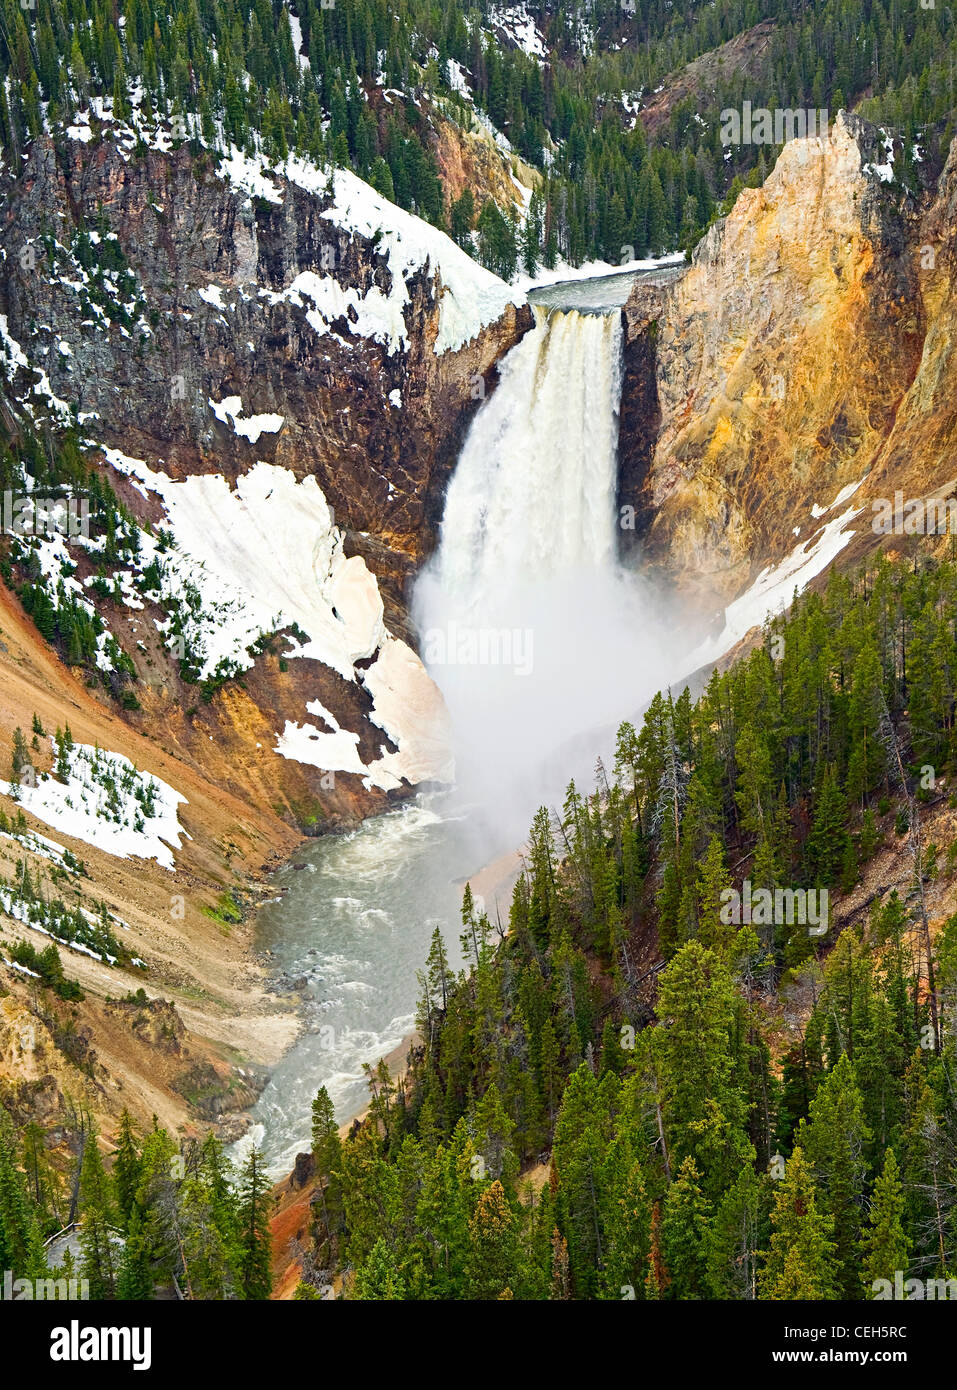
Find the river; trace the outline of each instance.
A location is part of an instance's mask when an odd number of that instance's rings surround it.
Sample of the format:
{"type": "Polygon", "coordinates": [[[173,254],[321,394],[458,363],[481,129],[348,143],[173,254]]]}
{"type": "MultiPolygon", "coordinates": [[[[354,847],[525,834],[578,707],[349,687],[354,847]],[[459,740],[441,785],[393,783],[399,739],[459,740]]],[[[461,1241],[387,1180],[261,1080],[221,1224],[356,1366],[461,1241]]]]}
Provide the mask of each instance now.
{"type": "Polygon", "coordinates": [[[341,1124],[363,1109],[369,1097],[361,1066],[394,1050],[413,1028],[420,972],[437,924],[457,966],[462,883],[491,860],[521,844],[537,807],[559,805],[569,777],[588,787],[597,752],[609,756],[617,723],[636,712],[675,669],[675,637],[660,595],[617,562],[617,438],[622,342],[620,308],[634,280],[634,273],[552,286],[535,297],[536,325],[501,362],[500,383],[470,425],[448,492],[437,553],[417,582],[412,608],[424,658],[446,701],[452,721],[457,783],[455,792],[426,794],[346,835],[317,839],[275,876],[283,895],[261,911],[257,945],[270,951],[277,971],[302,982],[303,1032],[273,1073],[253,1112],[253,1126],[232,1152],[238,1162],[255,1142],[278,1177],[309,1144],[311,1102],[319,1085],[327,1086],[341,1124]],[[463,660],[451,650],[461,634],[498,638],[483,657],[463,660]]]}

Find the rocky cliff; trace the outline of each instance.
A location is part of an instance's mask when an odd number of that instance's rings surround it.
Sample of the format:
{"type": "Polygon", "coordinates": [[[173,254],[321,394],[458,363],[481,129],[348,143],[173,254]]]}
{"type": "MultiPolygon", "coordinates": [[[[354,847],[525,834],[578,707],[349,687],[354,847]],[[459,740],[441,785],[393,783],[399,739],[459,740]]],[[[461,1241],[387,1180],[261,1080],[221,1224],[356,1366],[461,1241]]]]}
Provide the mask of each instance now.
{"type": "Polygon", "coordinates": [[[41,730],[28,757],[41,782],[2,800],[4,815],[26,817],[0,839],[0,875],[9,883],[22,860],[51,900],[61,893],[91,915],[112,914],[122,960],[57,935],[66,974],[84,993],[75,1003],[43,989],[12,952],[50,943],[18,904],[0,920],[0,1100],[23,1121],[37,1114],[54,1127],[80,1102],[110,1128],[122,1107],[179,1129],[198,1117],[230,1127],[296,1031],[294,1004],[264,989],[265,962],[253,960],[250,907],[269,890],[263,875],[307,834],[349,825],[449,769],[442,700],[407,640],[406,581],[434,542],[443,490],[469,419],[496,381],[495,363],[533,322],[525,300],[469,259],[446,236],[387,203],[348,172],[329,175],[295,159],[278,171],[234,149],[226,158],[172,139],[169,127],[111,122],[100,107],[79,117],[62,138],[35,140],[16,179],[6,176],[0,189],[1,442],[34,438],[42,456],[69,435],[128,510],[105,525],[94,506],[90,536],[8,542],[0,601],[0,743],[9,750],[14,728],[41,730]],[[179,821],[164,843],[113,846],[98,816],[82,815],[80,779],[52,773],[51,732],[68,725],[80,749],[103,750],[175,790],[179,821]],[[45,639],[16,596],[32,577],[58,611],[68,603],[100,625],[94,659],[75,660],[45,639]]]}
{"type": "Polygon", "coordinates": [[[494,382],[494,364],[532,322],[527,307],[444,236],[383,200],[348,172],[330,176],[294,159],[278,173],[234,150],[228,159],[93,116],[71,128],[66,139],[34,141],[19,178],[3,188],[6,346],[13,396],[66,416],[72,406],[89,441],[104,445],[120,499],[154,529],[164,525],[215,584],[314,642],[291,649],[272,644],[254,659],[222,647],[223,617],[213,618],[206,645],[244,669],[242,683],[226,682],[206,709],[180,679],[161,642],[122,604],[109,613],[109,627],[148,684],[144,719],[162,722],[170,741],[220,779],[225,752],[231,789],[266,797],[301,824],[338,822],[372,810],[384,791],[442,775],[443,755],[428,726],[441,724],[441,702],[405,641],[407,579],[434,542],[443,492],[468,420],[494,382]],[[340,752],[322,759],[271,754],[283,730],[312,741],[324,731],[340,752]],[[264,581],[271,557],[305,548],[307,561],[279,584],[264,581]],[[370,781],[361,774],[380,756],[394,761],[370,781]],[[326,624],[328,640],[318,641],[309,623],[326,624]],[[318,702],[321,721],[309,723],[306,706],[318,702]],[[315,604],[301,602],[315,585],[315,604]]]}
{"type": "Polygon", "coordinates": [[[840,540],[851,556],[880,540],[871,529],[872,503],[899,488],[920,497],[947,484],[954,476],[954,207],[957,165],[953,151],[936,190],[919,203],[903,194],[894,181],[894,141],[867,124],[841,112],[828,137],[787,143],[763,188],[743,191],[729,215],[714,225],[699,244],[687,272],[663,288],[638,284],[625,310],[631,377],[623,404],[623,501],[634,506],[645,564],[662,570],[696,602],[725,602],[741,592],[761,569],[832,555],[835,521],[852,511],[840,540]]]}

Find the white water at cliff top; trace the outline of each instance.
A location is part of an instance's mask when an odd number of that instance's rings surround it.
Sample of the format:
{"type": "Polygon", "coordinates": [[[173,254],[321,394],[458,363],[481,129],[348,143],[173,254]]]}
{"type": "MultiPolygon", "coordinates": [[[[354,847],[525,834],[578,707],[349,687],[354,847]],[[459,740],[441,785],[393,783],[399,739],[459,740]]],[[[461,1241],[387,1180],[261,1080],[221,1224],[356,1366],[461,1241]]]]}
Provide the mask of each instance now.
{"type": "Polygon", "coordinates": [[[616,547],[617,419],[620,395],[621,315],[547,314],[537,309],[538,324],[505,359],[497,389],[479,413],[468,436],[447,495],[436,574],[442,590],[481,618],[518,584],[565,573],[584,566],[603,569],[613,562],[616,547]]]}
{"type": "Polygon", "coordinates": [[[457,787],[467,800],[485,808],[503,842],[520,843],[538,804],[558,801],[571,775],[588,783],[596,755],[609,752],[617,722],[636,713],[676,666],[666,650],[662,608],[647,586],[617,561],[617,443],[622,347],[621,316],[537,311],[535,328],[502,360],[499,385],[475,416],[449,487],[437,553],[418,581],[414,604],[424,658],[452,715],[457,787]]]}

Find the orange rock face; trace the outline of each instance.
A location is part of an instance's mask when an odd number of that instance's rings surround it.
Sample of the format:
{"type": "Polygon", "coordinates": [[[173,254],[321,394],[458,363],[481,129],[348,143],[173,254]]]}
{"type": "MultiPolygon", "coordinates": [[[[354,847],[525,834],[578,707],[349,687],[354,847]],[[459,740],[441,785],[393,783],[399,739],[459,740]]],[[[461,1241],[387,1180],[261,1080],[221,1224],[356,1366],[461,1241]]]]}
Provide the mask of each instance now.
{"type": "Polygon", "coordinates": [[[852,553],[873,540],[871,502],[900,488],[922,497],[954,476],[955,415],[954,216],[957,197],[957,161],[953,152],[935,193],[919,208],[878,171],[887,158],[883,138],[871,126],[840,114],[828,139],[796,140],[785,146],[763,189],[743,191],[729,215],[712,228],[696,249],[691,266],[673,285],[653,292],[637,288],[626,309],[631,349],[653,340],[654,384],[645,372],[642,418],[657,412],[653,444],[631,476],[629,497],[640,519],[645,560],[662,567],[690,596],[727,601],[764,565],[777,561],[820,529],[819,516],[845,487],[861,482],[853,497],[862,538],[852,553]]]}

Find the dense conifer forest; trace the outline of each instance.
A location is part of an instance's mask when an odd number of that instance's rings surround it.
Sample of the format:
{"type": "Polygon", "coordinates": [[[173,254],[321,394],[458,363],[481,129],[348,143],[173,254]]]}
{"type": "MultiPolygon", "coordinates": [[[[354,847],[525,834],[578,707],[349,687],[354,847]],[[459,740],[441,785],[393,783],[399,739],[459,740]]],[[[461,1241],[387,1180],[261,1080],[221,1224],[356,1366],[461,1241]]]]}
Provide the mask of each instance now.
{"type": "MultiPolygon", "coordinates": [[[[853,575],[835,575],[767,625],[762,645],[710,680],[701,697],[657,695],[639,726],[621,725],[613,769],[598,765],[590,794],[569,785],[564,805],[536,814],[508,922],[489,922],[466,891],[462,911],[464,970],[454,973],[438,931],[420,978],[419,1039],[400,1078],[369,1067],[370,1111],[343,1139],[324,1088],[313,1103],[314,1199],[298,1297],[364,1299],[872,1299],[884,1280],[953,1278],[957,1235],[957,1113],[954,1100],[957,915],[931,934],[927,894],[957,871],[952,846],[929,839],[925,823],[935,808],[953,808],[954,700],[957,677],[957,567],[950,561],[878,559],[853,575]],[[832,909],[821,932],[756,911],[735,921],[730,892],[746,879],[758,890],[827,890],[832,909]],[[892,868],[861,902],[871,866],[890,850],[892,868]]],[[[236,1185],[215,1139],[179,1147],[161,1127],[140,1135],[126,1116],[108,1172],[88,1119],[76,1114],[73,1171],[50,1158],[38,1125],[16,1142],[9,1116],[0,1117],[0,1265],[30,1274],[42,1269],[41,1240],[79,1218],[82,1255],[73,1267],[101,1297],[149,1298],[174,1282],[192,1298],[266,1298],[270,1290],[270,1188],[254,1151],[236,1185]]]]}
{"type": "Polygon", "coordinates": [[[494,9],[412,0],[303,0],[294,16],[282,0],[175,0],[164,7],[144,0],[36,0],[27,7],[4,0],[0,25],[0,142],[11,164],[43,128],[54,131],[96,95],[116,119],[129,118],[135,101],[139,119],[172,121],[175,134],[217,147],[260,148],[277,163],[293,153],[351,168],[391,200],[451,232],[499,274],[556,262],[655,254],[690,245],[744,182],[760,185],[778,153],[772,146],[722,146],[719,113],[748,99],[756,106],[837,110],[854,107],[901,141],[894,176],[903,194],[937,172],[953,131],[955,30],[951,7],[885,6],[877,0],[822,0],[799,7],[742,0],[720,5],[596,1],[538,11],[548,62],[496,40],[494,9]],[[542,177],[524,227],[511,222],[491,199],[478,206],[470,188],[452,205],[444,195],[429,130],[439,114],[469,127],[474,107],[542,177]],[[774,23],[771,45],[747,67],[729,59],[674,103],[652,137],[632,111],[666,76],[766,20],[774,23]]]}

